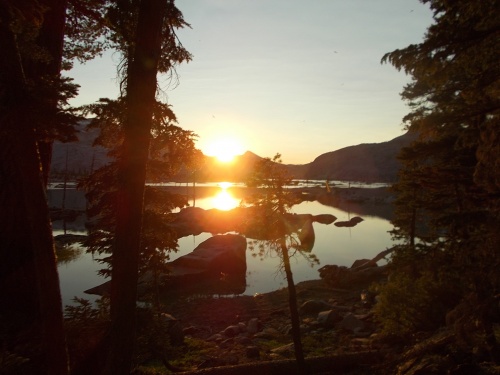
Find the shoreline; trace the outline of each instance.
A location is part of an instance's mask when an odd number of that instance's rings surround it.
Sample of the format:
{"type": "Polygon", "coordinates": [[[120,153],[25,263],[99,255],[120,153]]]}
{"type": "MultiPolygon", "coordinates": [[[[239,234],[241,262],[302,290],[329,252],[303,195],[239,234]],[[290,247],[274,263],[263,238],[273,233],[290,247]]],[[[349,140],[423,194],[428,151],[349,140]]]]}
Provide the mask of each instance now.
{"type": "MultiPolygon", "coordinates": [[[[392,203],[394,196],[389,187],[330,187],[330,192],[326,191],[325,187],[317,186],[308,187],[298,186],[288,189],[292,192],[295,193],[304,201],[312,201],[316,200],[321,203],[327,205],[338,205],[341,209],[343,204],[349,203],[356,204],[388,204],[392,203]]],[[[220,186],[208,186],[204,185],[200,186],[192,185],[164,186],[156,186],[159,188],[177,194],[185,195],[190,200],[194,198],[199,199],[207,198],[225,190],[231,193],[237,199],[242,199],[258,189],[244,186],[231,186],[225,189],[220,186]]],[[[65,208],[75,210],[85,210],[86,206],[85,192],[72,186],[66,189],[66,195],[65,208]]],[[[61,208],[64,192],[64,188],[48,188],[47,194],[48,203],[50,208],[61,208]]]]}

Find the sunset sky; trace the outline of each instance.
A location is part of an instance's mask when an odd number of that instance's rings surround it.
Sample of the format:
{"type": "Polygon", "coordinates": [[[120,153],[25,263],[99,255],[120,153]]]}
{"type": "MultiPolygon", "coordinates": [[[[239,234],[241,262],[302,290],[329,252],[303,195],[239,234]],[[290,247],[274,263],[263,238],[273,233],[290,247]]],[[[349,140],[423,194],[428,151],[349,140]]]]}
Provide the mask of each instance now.
{"type": "MultiPolygon", "coordinates": [[[[415,0],[178,0],[176,4],[192,28],[177,32],[181,42],[193,55],[193,61],[178,68],[179,81],[177,86],[160,79],[164,93],[161,99],[172,105],[182,128],[195,131],[199,136],[198,147],[207,154],[214,154],[218,149],[231,148],[240,153],[249,150],[263,157],[281,153],[285,164],[305,164],[324,153],[360,143],[376,143],[389,140],[402,134],[402,117],[409,111],[398,95],[409,78],[389,65],[379,63],[385,53],[422,41],[425,31],[432,21],[429,8],[415,0]]],[[[69,74],[81,86],[80,95],[72,104],[77,105],[92,103],[101,97],[117,98],[118,92],[116,73],[119,56],[108,53],[102,58],[74,68],[69,74]]]]}

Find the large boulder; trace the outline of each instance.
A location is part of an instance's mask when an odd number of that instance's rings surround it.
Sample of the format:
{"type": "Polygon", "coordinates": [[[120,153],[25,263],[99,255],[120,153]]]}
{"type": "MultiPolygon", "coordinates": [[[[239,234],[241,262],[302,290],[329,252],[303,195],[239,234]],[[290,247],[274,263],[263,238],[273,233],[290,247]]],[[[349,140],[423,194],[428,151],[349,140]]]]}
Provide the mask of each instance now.
{"type": "MultiPolygon", "coordinates": [[[[198,293],[219,294],[239,294],[244,292],[246,287],[246,240],[243,236],[231,234],[213,236],[203,242],[190,253],[166,264],[169,272],[160,276],[163,286],[170,290],[184,290],[198,293]]],[[[149,289],[154,276],[150,273],[146,273],[141,279],[139,285],[139,293],[146,293],[149,289]]],[[[85,291],[84,293],[102,295],[109,293],[110,281],[85,291]]]]}
{"type": "Polygon", "coordinates": [[[350,269],[344,266],[332,265],[326,265],[318,269],[321,279],[326,281],[329,285],[342,288],[356,286],[365,285],[383,278],[387,277],[387,265],[379,266],[372,260],[363,259],[361,260],[356,260],[350,269]]]}
{"type": "Polygon", "coordinates": [[[169,271],[166,278],[214,277],[219,277],[224,274],[246,273],[246,248],[247,244],[246,240],[243,236],[231,234],[213,236],[202,243],[190,253],[179,258],[167,264],[169,271]]]}

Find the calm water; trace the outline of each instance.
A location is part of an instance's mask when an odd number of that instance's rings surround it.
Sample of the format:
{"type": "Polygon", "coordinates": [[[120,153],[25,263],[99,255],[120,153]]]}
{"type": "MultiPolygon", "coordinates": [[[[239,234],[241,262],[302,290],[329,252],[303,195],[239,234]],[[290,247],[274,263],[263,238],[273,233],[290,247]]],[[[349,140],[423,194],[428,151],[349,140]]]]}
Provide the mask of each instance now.
{"type": "MultiPolygon", "coordinates": [[[[387,217],[388,206],[371,207],[366,210],[358,206],[347,211],[315,202],[304,202],[292,208],[292,213],[303,214],[331,214],[337,217],[339,221],[347,220],[353,216],[360,216],[365,220],[353,228],[338,228],[332,224],[328,225],[314,223],[316,238],[312,253],[320,260],[320,265],[313,265],[301,256],[294,257],[291,261],[294,281],[297,282],[319,278],[318,269],[324,265],[331,264],[350,266],[356,259],[371,258],[392,245],[390,236],[388,232],[392,227],[387,217]]],[[[93,300],[93,296],[84,294],[83,291],[107,281],[97,275],[97,270],[102,266],[82,250],[82,255],[75,260],[58,266],[63,300],[65,304],[69,304],[75,295],[93,300]]],[[[247,249],[247,275],[246,279],[247,287],[244,294],[250,295],[272,291],[286,286],[286,281],[283,274],[277,272],[279,265],[279,259],[276,254],[268,252],[263,260],[257,256],[253,256],[253,252],[247,249]]],[[[217,195],[196,200],[196,206],[206,209],[210,208],[229,209],[238,205],[240,200],[233,198],[230,192],[221,188],[217,195]]],[[[211,236],[208,232],[200,235],[186,237],[179,239],[179,252],[171,255],[171,260],[190,252],[198,245],[211,236]]],[[[67,228],[73,232],[81,231],[82,222],[67,228]]],[[[54,224],[54,234],[62,233],[59,222],[54,224]]]]}

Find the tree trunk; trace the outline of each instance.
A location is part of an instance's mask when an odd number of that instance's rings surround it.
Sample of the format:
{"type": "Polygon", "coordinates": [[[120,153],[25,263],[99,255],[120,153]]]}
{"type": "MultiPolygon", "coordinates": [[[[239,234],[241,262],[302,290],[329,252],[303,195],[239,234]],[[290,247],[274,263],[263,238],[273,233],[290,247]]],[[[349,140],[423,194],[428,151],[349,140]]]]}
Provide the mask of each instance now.
{"type": "Polygon", "coordinates": [[[130,374],[135,339],[138,269],[143,211],[143,200],[146,170],[146,165],[148,157],[153,106],[155,101],[157,67],[160,54],[162,26],[167,3],[165,0],[142,0],[140,4],[134,54],[130,57],[127,86],[127,112],[124,127],[125,136],[122,153],[119,163],[118,182],[117,222],[112,262],[111,303],[111,313],[110,348],[106,364],[105,373],[111,375],[130,374]]]}
{"type": "MultiPolygon", "coordinates": [[[[44,14],[44,20],[37,39],[37,44],[48,52],[51,58],[48,62],[37,61],[27,74],[35,78],[39,78],[45,76],[58,77],[61,71],[64,38],[64,34],[66,18],[67,0],[44,0],[39,2],[46,10],[44,14]]],[[[45,187],[47,186],[50,172],[50,167],[52,158],[53,140],[49,138],[43,137],[37,140],[39,155],[41,163],[42,179],[45,187]]],[[[57,110],[57,102],[53,102],[50,109],[55,113],[57,110]]]]}
{"type": "MultiPolygon", "coordinates": [[[[40,161],[35,136],[35,124],[30,123],[25,116],[29,112],[30,104],[24,72],[14,34],[6,27],[0,27],[0,41],[4,55],[0,64],[0,100],[2,111],[0,115],[0,199],[2,206],[0,221],[2,232],[0,239],[0,252],[2,259],[2,266],[0,276],[0,290],[2,302],[2,323],[9,327],[8,339],[19,340],[20,332],[32,329],[32,349],[39,353],[30,358],[40,373],[61,374],[68,374],[68,360],[65,341],[61,299],[49,211],[40,171],[40,161]]],[[[5,9],[1,9],[1,21],[10,20],[5,9]]]]}
{"type": "Polygon", "coordinates": [[[15,143],[17,152],[17,164],[20,171],[20,187],[24,199],[25,211],[28,218],[28,225],[26,229],[31,242],[36,275],[36,290],[39,297],[39,306],[42,335],[42,350],[44,354],[44,360],[48,374],[68,374],[68,360],[64,329],[62,304],[50,216],[42,177],[40,173],[40,161],[35,139],[34,129],[26,129],[15,143]]]}
{"type": "Polygon", "coordinates": [[[291,316],[292,332],[294,347],[294,351],[297,363],[297,366],[300,374],[306,373],[306,367],[303,350],[301,339],[300,326],[300,319],[298,311],[298,306],[295,286],[292,273],[288,251],[285,239],[284,238],[280,240],[280,244],[284,266],[286,276],[289,299],[289,307],[291,316]]]}

